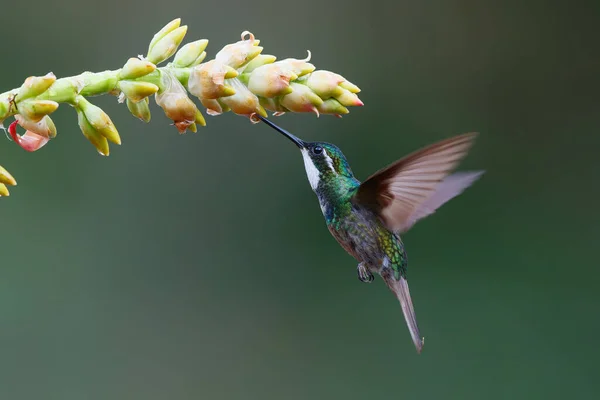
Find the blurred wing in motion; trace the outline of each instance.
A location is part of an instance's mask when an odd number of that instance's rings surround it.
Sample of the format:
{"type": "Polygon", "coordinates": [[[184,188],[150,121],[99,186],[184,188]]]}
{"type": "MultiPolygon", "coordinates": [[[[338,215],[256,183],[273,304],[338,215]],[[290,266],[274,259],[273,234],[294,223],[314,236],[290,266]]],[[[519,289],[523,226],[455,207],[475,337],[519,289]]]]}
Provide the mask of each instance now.
{"type": "Polygon", "coordinates": [[[354,197],[354,201],[370,208],[376,212],[389,230],[400,233],[405,232],[419,220],[431,214],[444,203],[461,193],[477,179],[482,175],[483,171],[462,173],[449,175],[466,155],[473,144],[477,133],[468,133],[444,140],[417,151],[399,160],[374,174],[361,184],[354,197]]]}

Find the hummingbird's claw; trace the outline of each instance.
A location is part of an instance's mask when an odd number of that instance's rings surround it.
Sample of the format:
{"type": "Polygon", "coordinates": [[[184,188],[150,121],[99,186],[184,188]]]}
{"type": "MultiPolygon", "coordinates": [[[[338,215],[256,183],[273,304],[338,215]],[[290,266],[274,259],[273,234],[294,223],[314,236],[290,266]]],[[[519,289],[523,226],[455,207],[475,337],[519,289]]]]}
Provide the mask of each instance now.
{"type": "Polygon", "coordinates": [[[374,276],[368,269],[365,265],[365,264],[361,262],[362,263],[358,264],[357,269],[358,278],[361,282],[365,283],[369,283],[373,282],[374,278],[374,276]]]}

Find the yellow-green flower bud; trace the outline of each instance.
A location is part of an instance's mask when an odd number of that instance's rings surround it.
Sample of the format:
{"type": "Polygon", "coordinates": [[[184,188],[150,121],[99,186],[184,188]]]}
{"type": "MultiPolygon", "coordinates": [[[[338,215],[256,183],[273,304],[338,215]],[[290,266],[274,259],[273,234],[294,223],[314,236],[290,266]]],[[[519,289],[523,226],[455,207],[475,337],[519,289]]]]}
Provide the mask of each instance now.
{"type": "Polygon", "coordinates": [[[294,90],[290,94],[283,96],[280,101],[284,107],[293,112],[314,112],[318,114],[318,107],[322,105],[323,100],[311,90],[308,86],[293,82],[289,86],[294,90]]]}
{"type": "Polygon", "coordinates": [[[271,55],[267,55],[259,54],[246,65],[243,70],[243,73],[251,73],[257,68],[261,66],[275,62],[276,58],[275,56],[271,55]]]}
{"type": "Polygon", "coordinates": [[[250,117],[252,115],[257,113],[263,117],[267,116],[266,112],[260,104],[258,97],[249,90],[237,79],[229,80],[236,93],[231,96],[221,98],[220,101],[227,106],[236,114],[250,117]]]}
{"type": "Polygon", "coordinates": [[[228,107],[223,105],[218,99],[212,99],[200,98],[200,100],[202,104],[207,110],[207,114],[212,116],[216,116],[228,111],[230,111],[228,107]]]}
{"type": "Polygon", "coordinates": [[[298,76],[291,70],[278,63],[273,63],[257,67],[250,75],[248,82],[248,89],[253,93],[259,96],[266,97],[273,97],[285,95],[291,93],[290,81],[297,79],[298,76]]]}
{"type": "Polygon", "coordinates": [[[0,184],[15,186],[17,184],[16,181],[10,173],[5,169],[1,166],[0,167],[0,184]]]}
{"type": "Polygon", "coordinates": [[[160,39],[164,38],[167,34],[180,27],[181,20],[182,19],[178,18],[173,20],[166,25],[159,31],[154,35],[149,46],[149,48],[148,53],[160,39]]]}
{"type": "Polygon", "coordinates": [[[100,108],[92,104],[83,97],[78,95],[77,100],[77,108],[81,109],[90,125],[101,135],[111,142],[120,145],[121,141],[120,137],[116,128],[109,116],[100,108]]]}
{"type": "Polygon", "coordinates": [[[29,120],[34,122],[38,122],[43,119],[46,115],[50,114],[55,111],[58,107],[58,103],[54,101],[48,100],[26,100],[18,103],[18,109],[19,113],[29,120]]]}
{"type": "Polygon", "coordinates": [[[157,64],[171,57],[177,50],[184,37],[187,32],[187,26],[182,26],[165,35],[162,39],[159,40],[150,48],[146,59],[152,63],[157,64]]]}
{"type": "Polygon", "coordinates": [[[319,70],[320,71],[315,71],[308,75],[306,80],[302,82],[309,87],[318,95],[323,99],[325,99],[342,95],[344,89],[339,86],[345,79],[339,75],[329,71],[319,70]]]}
{"type": "Polygon", "coordinates": [[[56,80],[56,76],[51,72],[41,77],[36,77],[32,76],[27,78],[17,93],[17,97],[19,101],[23,100],[27,98],[34,97],[46,91],[56,80]]]}
{"type": "Polygon", "coordinates": [[[122,79],[133,79],[145,76],[151,73],[156,69],[156,65],[146,60],[141,60],[137,58],[130,58],[123,67],[119,73],[119,77],[122,79]]]}
{"type": "Polygon", "coordinates": [[[358,93],[361,91],[359,87],[346,80],[339,85],[343,88],[351,92],[352,93],[358,93]]]}
{"type": "Polygon", "coordinates": [[[308,55],[306,59],[298,59],[290,58],[275,62],[283,67],[281,68],[291,71],[299,77],[305,75],[314,71],[316,66],[308,62],[311,58],[311,54],[308,50],[308,55]]]}
{"type": "Polygon", "coordinates": [[[194,64],[199,64],[203,60],[206,55],[204,51],[208,44],[208,40],[203,39],[196,41],[192,42],[185,45],[179,50],[175,56],[173,63],[176,67],[188,67],[194,64]],[[203,57],[198,61],[201,56],[203,57]]]}
{"type": "Polygon", "coordinates": [[[229,66],[215,60],[211,60],[190,69],[191,71],[188,82],[188,88],[191,94],[201,99],[215,99],[232,95],[236,92],[231,86],[225,85],[225,79],[235,78],[238,74],[236,70],[229,66]]]}
{"type": "Polygon", "coordinates": [[[189,67],[197,66],[198,65],[202,63],[202,62],[205,58],[207,54],[204,50],[197,58],[189,67]]]}
{"type": "Polygon", "coordinates": [[[342,88],[342,93],[339,95],[334,97],[343,105],[346,106],[361,106],[365,105],[363,103],[356,94],[351,92],[348,90],[342,88]]]}
{"type": "Polygon", "coordinates": [[[270,98],[260,97],[259,100],[260,100],[260,104],[266,109],[274,112],[278,115],[284,114],[288,110],[280,104],[280,103],[278,98],[270,98]]]}
{"type": "Polygon", "coordinates": [[[128,99],[134,102],[138,102],[147,97],[156,93],[160,88],[156,85],[151,83],[140,81],[120,81],[118,85],[119,89],[123,92],[128,99]]]}
{"type": "Polygon", "coordinates": [[[188,96],[186,91],[183,86],[172,73],[168,71],[163,71],[163,83],[165,88],[162,92],[155,95],[156,102],[164,111],[166,116],[172,120],[180,133],[184,133],[190,125],[196,122],[197,116],[197,107],[188,96]]]}
{"type": "Polygon", "coordinates": [[[52,138],[56,137],[56,128],[52,120],[49,116],[45,116],[43,119],[38,122],[34,122],[26,119],[20,114],[16,114],[15,118],[21,127],[22,127],[28,131],[32,132],[46,138],[52,138]]]}
{"type": "Polygon", "coordinates": [[[200,111],[201,110],[196,109],[196,116],[195,123],[200,125],[202,126],[206,126],[206,122],[204,117],[200,111]]]}
{"type": "Polygon", "coordinates": [[[150,99],[146,98],[136,103],[128,99],[126,101],[127,106],[130,111],[132,115],[143,121],[147,123],[150,121],[151,117],[149,106],[149,100],[150,99]]]}
{"type": "Polygon", "coordinates": [[[107,140],[87,119],[84,113],[81,109],[77,109],[78,119],[78,123],[81,130],[83,134],[94,146],[101,155],[108,156],[110,151],[109,150],[109,145],[107,140]]]}
{"type": "Polygon", "coordinates": [[[341,104],[337,100],[333,99],[326,99],[321,105],[317,107],[318,111],[323,114],[331,114],[340,116],[349,113],[349,110],[341,104]]]}
{"type": "Polygon", "coordinates": [[[0,183],[0,197],[8,197],[10,195],[8,190],[6,186],[4,184],[0,183]]]}
{"type": "Polygon", "coordinates": [[[255,39],[253,34],[247,31],[244,31],[241,36],[242,40],[235,43],[227,45],[215,55],[215,60],[231,67],[237,69],[243,66],[260,54],[263,48],[258,46],[259,40],[255,39]],[[249,39],[245,39],[246,35],[248,35],[249,39]]]}
{"type": "Polygon", "coordinates": [[[10,98],[8,95],[5,99],[0,99],[0,123],[8,116],[10,107],[10,98]]]}

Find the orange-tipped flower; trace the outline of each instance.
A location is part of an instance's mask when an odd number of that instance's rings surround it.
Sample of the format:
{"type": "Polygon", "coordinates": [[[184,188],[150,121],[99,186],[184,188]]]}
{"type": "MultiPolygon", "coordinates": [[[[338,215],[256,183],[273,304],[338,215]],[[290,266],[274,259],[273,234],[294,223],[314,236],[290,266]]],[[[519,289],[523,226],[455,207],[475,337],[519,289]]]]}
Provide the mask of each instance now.
{"type": "Polygon", "coordinates": [[[221,98],[221,102],[227,106],[236,114],[250,117],[254,114],[258,114],[264,117],[268,116],[260,103],[258,97],[254,94],[237,79],[231,79],[230,82],[235,91],[234,95],[221,98]]]}
{"type": "Polygon", "coordinates": [[[166,116],[172,120],[180,133],[185,133],[188,127],[196,122],[197,116],[197,107],[188,96],[184,87],[171,72],[165,71],[163,74],[163,84],[165,88],[162,92],[155,95],[156,102],[164,111],[166,116]]]}

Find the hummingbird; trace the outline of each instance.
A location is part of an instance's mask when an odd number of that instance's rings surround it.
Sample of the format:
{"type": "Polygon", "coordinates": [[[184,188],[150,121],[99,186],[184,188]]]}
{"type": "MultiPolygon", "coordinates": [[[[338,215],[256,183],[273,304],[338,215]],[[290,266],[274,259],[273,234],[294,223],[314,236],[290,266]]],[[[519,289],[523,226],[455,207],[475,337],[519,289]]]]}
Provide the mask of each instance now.
{"type": "Polygon", "coordinates": [[[317,197],[329,231],[343,249],[358,261],[357,275],[360,282],[371,283],[374,279],[374,274],[378,274],[398,299],[409,331],[417,352],[421,353],[424,343],[419,330],[407,280],[407,254],[401,235],[408,231],[417,221],[432,214],[442,205],[462,192],[480,178],[484,171],[452,172],[466,155],[474,143],[477,133],[468,133],[448,138],[413,152],[373,174],[362,183],[355,177],[345,156],[337,146],[324,142],[305,142],[266,118],[258,117],[265,123],[289,139],[300,149],[309,183],[317,197]]]}

